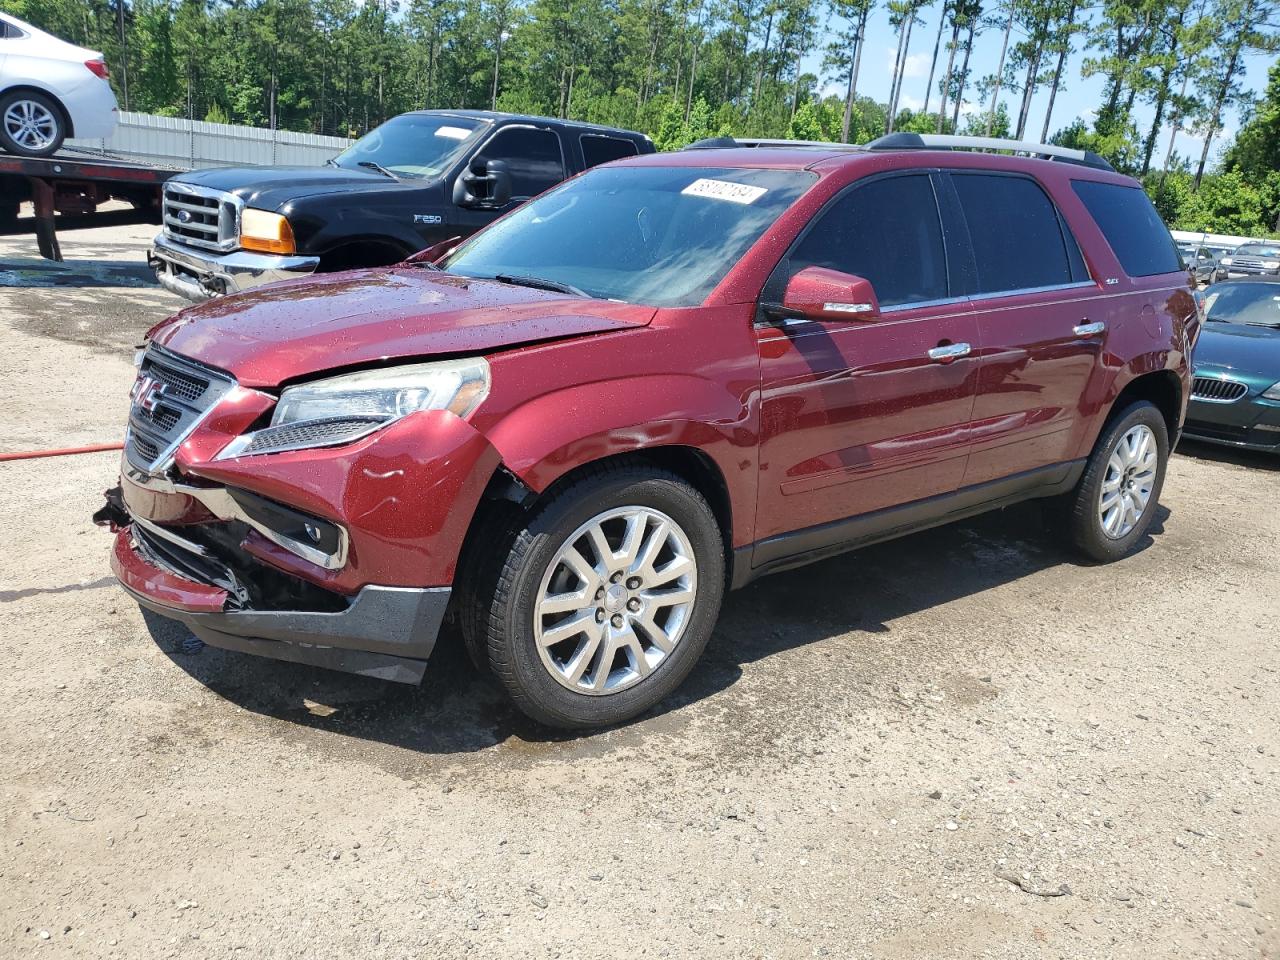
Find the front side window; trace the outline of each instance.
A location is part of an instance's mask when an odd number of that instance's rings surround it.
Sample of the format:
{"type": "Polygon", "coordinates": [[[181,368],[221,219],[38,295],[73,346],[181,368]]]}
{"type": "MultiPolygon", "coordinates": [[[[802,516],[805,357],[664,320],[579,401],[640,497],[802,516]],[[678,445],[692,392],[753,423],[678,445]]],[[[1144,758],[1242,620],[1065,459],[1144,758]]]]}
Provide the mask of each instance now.
{"type": "Polygon", "coordinates": [[[1025,177],[952,172],[951,177],[967,223],[977,272],[977,294],[991,294],[1070,284],[1073,279],[1067,241],[1055,207],[1039,185],[1025,177]]]}
{"type": "Polygon", "coordinates": [[[480,153],[480,158],[486,160],[500,160],[505,163],[512,181],[512,200],[523,200],[538,195],[563,180],[565,173],[559,138],[555,132],[524,127],[509,127],[499,131],[480,153]]]}
{"type": "Polygon", "coordinates": [[[480,129],[488,125],[471,119],[448,116],[411,113],[392,118],[357,141],[330,162],[344,168],[373,170],[380,167],[398,177],[434,179],[447,171],[480,129]]]}
{"type": "Polygon", "coordinates": [[[933,301],[948,298],[949,290],[941,224],[932,182],[928,174],[896,176],[855,186],[823,211],[791,254],[790,268],[792,275],[807,266],[819,266],[862,277],[870,282],[882,307],[933,301]]]}
{"type": "Polygon", "coordinates": [[[568,285],[595,297],[667,307],[699,305],[779,215],[816,181],[816,175],[801,171],[727,168],[622,166],[597,168],[522,207],[460,246],[444,265],[448,272],[469,277],[531,277],[568,285]]]}
{"type": "Polygon", "coordinates": [[[1125,273],[1132,277],[1144,277],[1179,272],[1183,269],[1171,235],[1142,188],[1093,181],[1073,180],[1072,187],[1102,232],[1125,273]]]}

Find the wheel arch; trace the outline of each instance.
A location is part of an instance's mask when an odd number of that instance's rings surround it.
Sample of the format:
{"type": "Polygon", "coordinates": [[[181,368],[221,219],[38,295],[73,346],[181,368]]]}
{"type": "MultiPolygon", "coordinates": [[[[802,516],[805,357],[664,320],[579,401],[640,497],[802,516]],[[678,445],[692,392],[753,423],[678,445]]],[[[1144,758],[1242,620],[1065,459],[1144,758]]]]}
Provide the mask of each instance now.
{"type": "Polygon", "coordinates": [[[1171,446],[1175,444],[1180,430],[1185,404],[1182,381],[1173,370],[1162,369],[1139,374],[1129,380],[1117,394],[1108,411],[1108,421],[1128,405],[1139,400],[1145,400],[1154,404],[1161,413],[1165,421],[1171,446]]]}

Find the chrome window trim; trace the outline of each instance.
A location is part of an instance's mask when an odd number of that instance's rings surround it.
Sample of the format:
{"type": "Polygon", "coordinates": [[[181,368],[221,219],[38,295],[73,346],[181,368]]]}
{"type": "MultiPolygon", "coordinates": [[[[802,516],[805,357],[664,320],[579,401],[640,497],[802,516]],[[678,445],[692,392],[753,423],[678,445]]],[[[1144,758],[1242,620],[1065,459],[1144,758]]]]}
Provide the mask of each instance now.
{"type": "Polygon", "coordinates": [[[959,296],[923,301],[917,301],[881,307],[879,313],[883,315],[915,309],[920,309],[964,303],[972,299],[967,296],[959,296]]]}
{"type": "Polygon", "coordinates": [[[973,301],[984,300],[1002,299],[1015,296],[1051,292],[1073,289],[1079,289],[1098,286],[1092,279],[1086,281],[1075,281],[1068,283],[987,293],[979,293],[971,295],[969,299],[973,301]]]}

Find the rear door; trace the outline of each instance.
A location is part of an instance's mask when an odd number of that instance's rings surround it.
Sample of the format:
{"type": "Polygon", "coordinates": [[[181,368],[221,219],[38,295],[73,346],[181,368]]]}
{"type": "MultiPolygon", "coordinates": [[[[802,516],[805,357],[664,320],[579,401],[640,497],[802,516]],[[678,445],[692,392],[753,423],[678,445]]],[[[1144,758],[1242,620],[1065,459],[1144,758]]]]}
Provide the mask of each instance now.
{"type": "Polygon", "coordinates": [[[963,484],[969,487],[1070,460],[1088,423],[1080,406],[1090,380],[1101,371],[1099,360],[1107,337],[1105,309],[1095,301],[1100,289],[1089,277],[1076,240],[1046,191],[1029,175],[987,171],[952,170],[947,177],[969,235],[972,254],[972,303],[979,332],[982,362],[973,414],[972,447],[963,484]]]}
{"type": "Polygon", "coordinates": [[[757,546],[756,564],[847,538],[849,531],[838,524],[789,541],[783,534],[955,491],[964,473],[966,435],[977,380],[976,331],[966,298],[954,296],[937,197],[937,177],[916,171],[860,180],[825,207],[793,247],[766,286],[766,299],[779,299],[789,276],[814,264],[866,278],[873,285],[882,310],[878,318],[757,324],[762,376],[761,470],[757,529],[760,540],[777,539],[757,546]],[[938,347],[956,347],[960,357],[938,357],[938,347]]]}

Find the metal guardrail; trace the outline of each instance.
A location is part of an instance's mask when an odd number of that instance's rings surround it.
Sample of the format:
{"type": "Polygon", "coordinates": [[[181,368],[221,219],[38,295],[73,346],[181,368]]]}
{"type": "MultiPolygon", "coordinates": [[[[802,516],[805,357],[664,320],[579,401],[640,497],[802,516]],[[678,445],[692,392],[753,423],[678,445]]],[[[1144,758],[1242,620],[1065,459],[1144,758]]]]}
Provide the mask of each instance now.
{"type": "Polygon", "coordinates": [[[319,166],[352,143],[350,139],[127,112],[120,112],[118,128],[110,138],[97,140],[69,139],[67,145],[84,152],[185,169],[204,167],[290,165],[319,166]]]}

